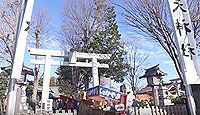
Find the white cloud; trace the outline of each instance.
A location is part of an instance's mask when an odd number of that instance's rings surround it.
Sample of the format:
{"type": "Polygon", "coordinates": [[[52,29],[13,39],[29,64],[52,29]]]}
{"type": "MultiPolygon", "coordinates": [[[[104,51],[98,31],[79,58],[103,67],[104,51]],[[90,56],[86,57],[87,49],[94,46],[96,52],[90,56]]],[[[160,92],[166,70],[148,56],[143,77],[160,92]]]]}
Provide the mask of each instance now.
{"type": "Polygon", "coordinates": [[[61,50],[59,45],[60,45],[59,41],[55,40],[56,39],[52,39],[48,42],[49,44],[50,45],[46,45],[47,50],[48,49],[55,50],[61,50]]]}
{"type": "Polygon", "coordinates": [[[162,63],[172,65],[173,63],[173,61],[169,60],[167,60],[162,63]]]}

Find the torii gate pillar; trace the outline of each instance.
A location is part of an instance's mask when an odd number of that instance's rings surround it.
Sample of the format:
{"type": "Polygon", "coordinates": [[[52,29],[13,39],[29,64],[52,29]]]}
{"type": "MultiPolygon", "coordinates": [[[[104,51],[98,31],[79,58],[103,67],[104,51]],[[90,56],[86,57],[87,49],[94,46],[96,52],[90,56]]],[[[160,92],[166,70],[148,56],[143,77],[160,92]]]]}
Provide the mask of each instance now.
{"type": "Polygon", "coordinates": [[[47,107],[47,103],[49,96],[49,85],[50,81],[51,65],[58,65],[69,66],[88,67],[92,67],[93,84],[93,88],[94,87],[99,85],[98,68],[107,68],[109,67],[108,64],[101,64],[97,62],[97,59],[102,60],[106,60],[110,59],[111,54],[99,54],[89,53],[73,52],[69,52],[69,54],[63,51],[59,51],[47,50],[37,49],[29,48],[29,51],[31,55],[37,55],[44,56],[47,58],[44,60],[31,60],[31,63],[36,64],[41,64],[45,65],[44,77],[43,80],[42,99],[42,109],[46,110],[50,110],[47,107]],[[69,58],[69,62],[65,62],[55,61],[51,58],[54,57],[67,57],[69,58]],[[86,59],[92,59],[92,63],[84,62],[77,62],[77,58],[86,59]]]}
{"type": "Polygon", "coordinates": [[[42,108],[46,110],[48,110],[47,105],[44,104],[48,104],[47,103],[49,96],[49,87],[50,79],[51,73],[50,75],[51,71],[51,55],[49,54],[50,55],[46,55],[45,66],[43,81],[42,96],[42,108]]]}
{"type": "Polygon", "coordinates": [[[92,69],[93,83],[93,87],[100,85],[99,84],[98,70],[97,64],[97,60],[98,59],[94,58],[92,60],[92,69]]]}

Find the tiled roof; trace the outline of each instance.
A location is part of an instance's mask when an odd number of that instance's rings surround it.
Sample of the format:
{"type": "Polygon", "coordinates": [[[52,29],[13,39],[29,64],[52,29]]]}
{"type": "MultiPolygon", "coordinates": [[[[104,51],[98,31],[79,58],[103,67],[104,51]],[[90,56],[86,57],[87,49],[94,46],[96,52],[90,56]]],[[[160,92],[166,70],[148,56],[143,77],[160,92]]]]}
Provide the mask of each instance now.
{"type": "Polygon", "coordinates": [[[167,74],[160,70],[158,66],[160,65],[158,63],[157,65],[152,67],[148,69],[146,69],[145,74],[143,76],[139,77],[140,79],[143,78],[155,76],[161,76],[159,77],[163,76],[167,75],[167,74]]]}
{"type": "MultiPolygon", "coordinates": [[[[22,73],[23,75],[23,72],[27,72],[28,75],[32,75],[33,77],[34,74],[33,69],[28,67],[24,65],[23,64],[22,73]]],[[[11,73],[12,69],[12,67],[10,66],[4,66],[6,67],[1,67],[1,70],[3,70],[7,72],[7,73],[11,73]]]]}
{"type": "Polygon", "coordinates": [[[137,93],[140,94],[152,92],[152,88],[153,87],[147,86],[143,88],[137,93]]]}
{"type": "Polygon", "coordinates": [[[147,94],[138,94],[137,96],[137,100],[140,101],[144,100],[142,101],[149,101],[152,97],[153,99],[153,97],[147,94]]]}

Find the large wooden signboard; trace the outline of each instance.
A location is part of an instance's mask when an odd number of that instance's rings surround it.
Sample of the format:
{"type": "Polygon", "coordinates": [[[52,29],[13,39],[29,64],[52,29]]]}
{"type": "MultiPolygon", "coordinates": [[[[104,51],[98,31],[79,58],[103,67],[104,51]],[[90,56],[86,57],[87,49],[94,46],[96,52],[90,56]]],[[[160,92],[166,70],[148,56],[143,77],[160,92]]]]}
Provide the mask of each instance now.
{"type": "Polygon", "coordinates": [[[196,108],[195,104],[194,99],[191,88],[190,84],[200,84],[200,71],[198,57],[196,46],[196,43],[194,37],[194,32],[192,26],[191,19],[190,21],[189,11],[187,5],[187,1],[185,0],[168,0],[169,5],[172,17],[173,24],[176,38],[175,41],[177,46],[178,52],[178,57],[181,64],[181,68],[183,76],[182,77],[184,78],[182,78],[184,82],[186,91],[187,101],[189,105],[189,109],[191,114],[194,115],[196,114],[196,108]]]}

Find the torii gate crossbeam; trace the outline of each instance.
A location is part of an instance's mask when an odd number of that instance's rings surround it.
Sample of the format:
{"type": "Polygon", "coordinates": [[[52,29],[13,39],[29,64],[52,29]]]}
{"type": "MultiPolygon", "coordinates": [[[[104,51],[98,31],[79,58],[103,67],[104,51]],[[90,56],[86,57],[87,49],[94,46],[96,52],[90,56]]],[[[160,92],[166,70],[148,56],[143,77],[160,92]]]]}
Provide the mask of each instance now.
{"type": "Polygon", "coordinates": [[[108,64],[101,64],[96,61],[99,60],[106,60],[110,59],[111,54],[101,54],[89,53],[75,52],[77,51],[67,53],[63,51],[51,50],[37,49],[29,48],[29,51],[31,55],[37,55],[44,56],[47,58],[45,59],[39,60],[31,59],[31,63],[34,64],[41,64],[45,65],[45,68],[43,81],[42,100],[42,109],[47,110],[47,103],[49,95],[49,86],[51,69],[51,65],[56,65],[60,66],[60,65],[64,66],[68,66],[87,67],[92,67],[93,84],[93,88],[94,87],[99,85],[98,68],[109,68],[108,64]],[[56,61],[51,58],[54,57],[67,57],[69,58],[69,62],[63,61],[56,61]],[[77,62],[78,57],[80,59],[92,59],[92,62],[77,62]]]}

